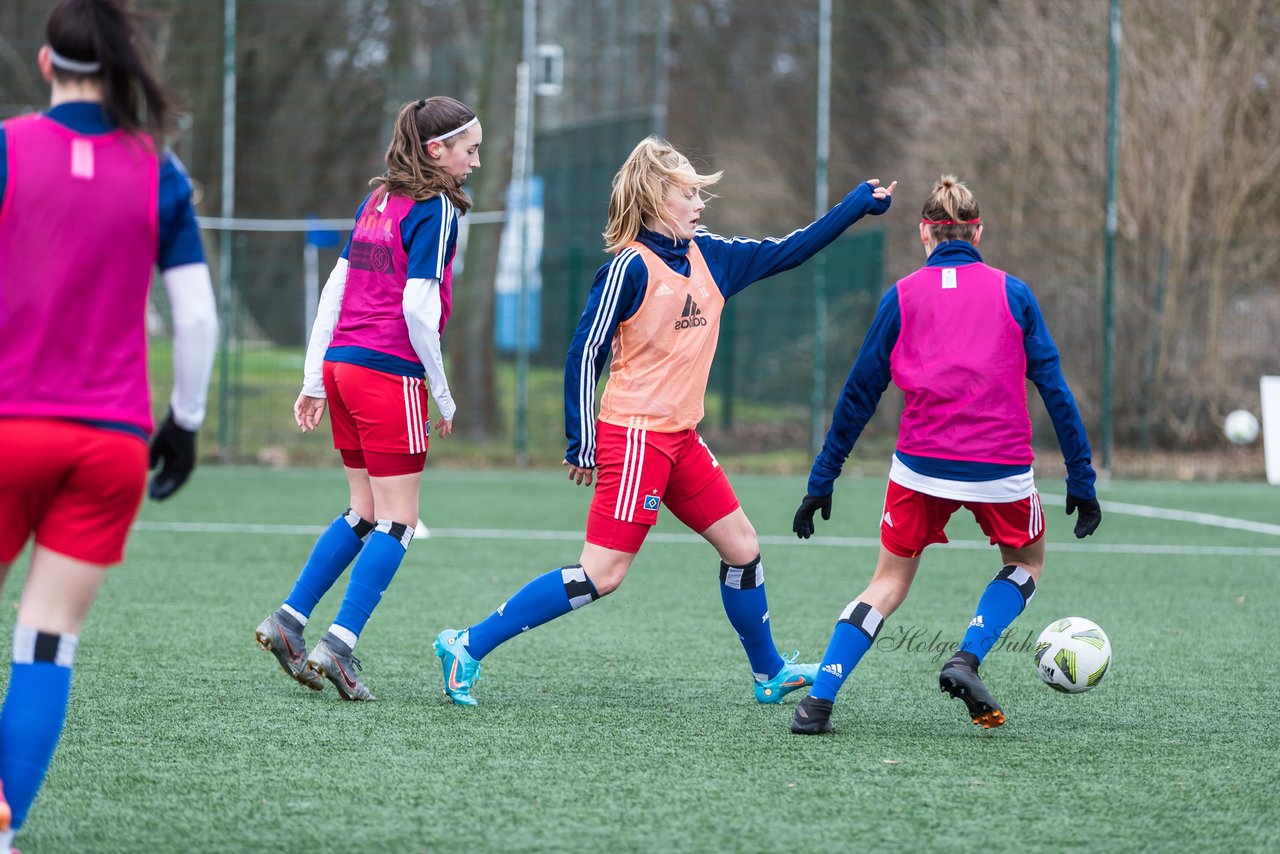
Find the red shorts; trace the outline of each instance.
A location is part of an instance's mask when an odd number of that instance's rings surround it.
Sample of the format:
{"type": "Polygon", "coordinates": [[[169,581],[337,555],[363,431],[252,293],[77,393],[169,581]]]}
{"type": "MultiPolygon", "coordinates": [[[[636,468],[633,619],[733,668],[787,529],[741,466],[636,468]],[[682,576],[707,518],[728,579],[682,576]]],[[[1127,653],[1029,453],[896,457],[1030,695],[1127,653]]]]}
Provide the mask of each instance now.
{"type": "Polygon", "coordinates": [[[658,511],[664,500],[669,510],[690,529],[700,533],[741,506],[724,472],[694,428],[676,433],[655,432],[597,422],[597,480],[587,522],[586,542],[633,554],[638,552],[651,527],[657,523],[658,511]]]}
{"type": "Polygon", "coordinates": [[[929,544],[949,542],[944,529],[950,517],[962,506],[969,509],[992,544],[1017,549],[1034,543],[1044,535],[1044,519],[1038,492],[1019,500],[1003,503],[964,501],[933,496],[910,489],[890,480],[888,484],[881,521],[881,543],[893,554],[908,558],[918,556],[929,544]]]}
{"type": "Polygon", "coordinates": [[[3,450],[3,468],[0,479],[0,563],[11,563],[33,534],[38,545],[74,559],[104,566],[123,560],[127,535],[141,504],[148,471],[148,447],[139,437],[125,433],[57,419],[1,418],[0,423],[0,446],[3,450]]]}
{"type": "Polygon", "coordinates": [[[372,476],[389,476],[423,472],[429,441],[430,416],[428,411],[426,383],[422,379],[385,373],[354,364],[325,361],[323,377],[329,408],[334,447],[343,453],[344,463],[353,468],[365,467],[372,476]]]}

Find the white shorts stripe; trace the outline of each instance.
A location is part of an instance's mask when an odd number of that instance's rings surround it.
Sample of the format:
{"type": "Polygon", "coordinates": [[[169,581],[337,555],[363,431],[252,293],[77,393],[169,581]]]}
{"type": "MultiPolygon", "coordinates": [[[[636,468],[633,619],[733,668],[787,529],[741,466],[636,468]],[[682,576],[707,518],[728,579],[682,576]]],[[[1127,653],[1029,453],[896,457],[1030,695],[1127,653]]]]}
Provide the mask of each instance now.
{"type": "Polygon", "coordinates": [[[631,431],[627,430],[622,472],[615,502],[615,519],[626,520],[623,509],[633,462],[631,451],[631,431]]]}
{"type": "Polygon", "coordinates": [[[615,518],[621,521],[632,522],[640,490],[640,484],[646,445],[646,430],[630,427],[627,431],[623,470],[615,507],[615,518]]]}
{"type": "Polygon", "coordinates": [[[414,403],[414,422],[415,434],[418,440],[418,449],[416,453],[426,452],[427,448],[428,413],[424,412],[424,394],[425,380],[415,379],[413,399],[414,403]]]}
{"type": "Polygon", "coordinates": [[[1044,521],[1043,512],[1038,491],[1034,491],[1029,497],[1029,514],[1028,535],[1033,538],[1038,536],[1043,531],[1044,525],[1044,521]]]}
{"type": "Polygon", "coordinates": [[[422,380],[411,377],[402,377],[402,386],[405,406],[406,424],[406,432],[408,439],[408,454],[414,454],[426,452],[426,443],[419,390],[422,380]]]}

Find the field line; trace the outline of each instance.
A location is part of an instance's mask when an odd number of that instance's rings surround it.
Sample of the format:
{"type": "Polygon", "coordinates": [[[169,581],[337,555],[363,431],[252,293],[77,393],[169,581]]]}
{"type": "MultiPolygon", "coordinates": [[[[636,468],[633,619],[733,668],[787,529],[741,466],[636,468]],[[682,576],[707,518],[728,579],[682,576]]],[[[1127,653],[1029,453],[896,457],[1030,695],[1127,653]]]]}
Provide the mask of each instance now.
{"type": "MultiPolygon", "coordinates": [[[[1280,536],[1280,525],[1211,514],[1110,501],[1100,501],[1103,511],[1126,515],[1172,521],[1178,521],[1209,526],[1280,536]]],[[[1041,493],[1042,503],[1065,507],[1065,497],[1041,493]]]]}
{"type": "MultiPolygon", "coordinates": [[[[1228,556],[1280,558],[1280,547],[1206,546],[1159,544],[1122,544],[1098,542],[1055,541],[1049,546],[1053,551],[1105,554],[1228,556]]],[[[324,526],[180,522],[144,522],[135,523],[134,531],[147,532],[316,537],[324,530],[324,526]]],[[[431,539],[452,539],[583,542],[583,532],[575,530],[461,528],[431,528],[431,539]]],[[[816,536],[807,541],[808,546],[876,549],[880,546],[877,538],[828,536],[816,536]]],[[[692,533],[667,533],[655,531],[647,537],[648,542],[687,544],[702,543],[702,538],[692,533]]],[[[972,550],[986,551],[992,548],[985,540],[954,540],[947,544],[933,547],[939,549],[972,550]]],[[[772,547],[807,545],[792,535],[759,535],[760,543],[772,547]]]]}

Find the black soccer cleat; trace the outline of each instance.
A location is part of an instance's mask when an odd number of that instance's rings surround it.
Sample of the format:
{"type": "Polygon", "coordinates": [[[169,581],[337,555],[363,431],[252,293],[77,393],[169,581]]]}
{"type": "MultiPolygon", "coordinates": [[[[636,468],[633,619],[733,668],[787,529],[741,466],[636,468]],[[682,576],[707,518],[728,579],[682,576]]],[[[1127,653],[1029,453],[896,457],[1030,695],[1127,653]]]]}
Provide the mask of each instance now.
{"type": "Polygon", "coordinates": [[[964,702],[973,723],[987,729],[998,727],[1005,723],[1005,716],[978,675],[976,655],[966,652],[959,652],[945,663],[939,678],[940,690],[964,702]]]}
{"type": "Polygon", "coordinates": [[[809,695],[800,700],[794,712],[790,727],[793,734],[810,735],[828,734],[835,731],[830,719],[834,701],[819,699],[809,695]]]}

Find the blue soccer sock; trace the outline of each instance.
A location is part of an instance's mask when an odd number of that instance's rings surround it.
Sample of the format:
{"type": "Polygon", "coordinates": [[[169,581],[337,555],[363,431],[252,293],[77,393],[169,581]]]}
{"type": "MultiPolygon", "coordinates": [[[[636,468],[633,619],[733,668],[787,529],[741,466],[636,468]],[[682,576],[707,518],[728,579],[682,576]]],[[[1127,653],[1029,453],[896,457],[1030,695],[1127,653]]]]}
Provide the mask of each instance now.
{"type": "Polygon", "coordinates": [[[360,551],[368,534],[373,530],[374,524],[362,518],[348,508],[345,513],[334,520],[317,540],[285,603],[298,615],[305,619],[309,617],[316,605],[360,551]]]}
{"type": "Polygon", "coordinates": [[[757,555],[750,563],[739,567],[720,562],[720,591],[724,610],[746,653],[755,678],[760,681],[770,680],[779,673],[785,664],[772,639],[767,598],[764,588],[764,576],[761,557],[757,555]]]}
{"type": "Polygon", "coordinates": [[[353,567],[344,597],[334,620],[334,625],[347,629],[357,639],[395,574],[405,555],[414,534],[414,526],[379,519],[374,529],[368,536],[353,567]]]}
{"type": "Polygon", "coordinates": [[[14,632],[14,654],[8,690],[0,718],[0,778],[3,782],[4,794],[12,812],[12,829],[20,828],[41,786],[63,730],[71,684],[72,665],[79,638],[72,635],[45,634],[27,626],[17,625],[14,632]]]}
{"type": "Polygon", "coordinates": [[[973,654],[980,662],[1030,601],[1035,591],[1035,583],[1026,569],[1020,566],[1009,565],[1002,568],[995,578],[987,585],[980,599],[974,617],[966,631],[958,650],[973,654]]]}
{"type": "Polygon", "coordinates": [[[555,619],[592,602],[600,597],[581,565],[570,565],[553,570],[531,580],[487,618],[467,631],[466,649],[474,659],[480,660],[498,646],[517,635],[555,619]]]}
{"type": "Polygon", "coordinates": [[[847,605],[836,625],[809,695],[817,699],[833,701],[844,683],[870,647],[883,624],[883,616],[875,607],[865,602],[853,601],[847,605]]]}

